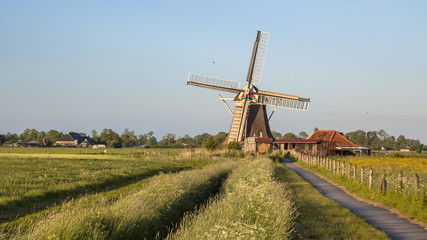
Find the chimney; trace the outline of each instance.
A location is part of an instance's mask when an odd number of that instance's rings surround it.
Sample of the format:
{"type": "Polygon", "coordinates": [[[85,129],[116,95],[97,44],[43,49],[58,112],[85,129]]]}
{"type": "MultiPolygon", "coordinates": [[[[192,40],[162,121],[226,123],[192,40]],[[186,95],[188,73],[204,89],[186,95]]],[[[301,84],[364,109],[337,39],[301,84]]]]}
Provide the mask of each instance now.
{"type": "Polygon", "coordinates": [[[316,127],[315,127],[313,131],[313,133],[316,133],[319,129],[316,127]]]}

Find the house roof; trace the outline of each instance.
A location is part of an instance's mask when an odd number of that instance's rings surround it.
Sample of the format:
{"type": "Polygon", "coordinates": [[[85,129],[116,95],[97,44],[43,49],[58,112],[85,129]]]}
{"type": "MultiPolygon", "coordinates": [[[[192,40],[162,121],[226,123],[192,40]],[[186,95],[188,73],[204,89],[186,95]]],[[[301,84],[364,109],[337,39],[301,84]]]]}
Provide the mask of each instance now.
{"type": "Polygon", "coordinates": [[[271,138],[255,138],[255,142],[258,143],[269,143],[273,142],[273,139],[271,138]]]}
{"type": "Polygon", "coordinates": [[[321,142],[321,139],[279,139],[274,142],[278,143],[317,143],[321,142]]]}
{"type": "Polygon", "coordinates": [[[71,132],[70,132],[66,134],[56,141],[73,141],[77,140],[80,141],[78,142],[83,141],[83,139],[81,135],[77,133],[71,132]]]}
{"type": "Polygon", "coordinates": [[[337,147],[358,147],[358,145],[352,142],[343,136],[343,134],[335,130],[318,130],[317,127],[314,131],[307,139],[320,139],[324,141],[336,142],[337,147]]]}

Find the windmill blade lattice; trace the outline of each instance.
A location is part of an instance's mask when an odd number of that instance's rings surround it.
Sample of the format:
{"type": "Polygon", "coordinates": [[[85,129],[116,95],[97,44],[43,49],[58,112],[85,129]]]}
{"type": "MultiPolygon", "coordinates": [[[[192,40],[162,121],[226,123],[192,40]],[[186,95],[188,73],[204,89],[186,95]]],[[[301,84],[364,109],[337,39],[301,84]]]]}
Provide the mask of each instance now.
{"type": "Polygon", "coordinates": [[[191,85],[210,89],[225,91],[225,92],[238,93],[242,91],[242,89],[240,89],[240,82],[232,81],[218,78],[201,75],[192,73],[190,73],[188,77],[187,84],[187,85],[191,85]]]}
{"type": "Polygon", "coordinates": [[[257,49],[257,53],[254,65],[254,69],[252,75],[252,83],[254,84],[258,84],[260,83],[262,74],[265,57],[266,55],[267,47],[269,39],[269,33],[267,32],[261,32],[261,35],[259,40],[259,44],[257,49]]]}

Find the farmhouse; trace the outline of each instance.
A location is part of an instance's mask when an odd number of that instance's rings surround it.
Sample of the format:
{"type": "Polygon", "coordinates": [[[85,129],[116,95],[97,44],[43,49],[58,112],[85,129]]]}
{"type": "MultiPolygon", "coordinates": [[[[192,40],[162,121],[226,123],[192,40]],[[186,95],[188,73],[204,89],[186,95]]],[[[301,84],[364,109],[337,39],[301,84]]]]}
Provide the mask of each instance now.
{"type": "Polygon", "coordinates": [[[91,148],[94,144],[92,140],[88,137],[83,137],[79,134],[74,132],[69,132],[55,142],[54,146],[67,147],[78,147],[91,148]]]}
{"type": "Polygon", "coordinates": [[[324,141],[320,139],[279,139],[274,142],[280,151],[283,151],[294,150],[298,152],[303,152],[310,155],[321,157],[327,156],[334,149],[334,145],[333,142],[325,141],[324,141]]]}
{"type": "Polygon", "coordinates": [[[360,155],[365,154],[370,155],[370,148],[361,147],[344,137],[343,133],[335,130],[320,130],[315,128],[313,132],[307,139],[312,139],[321,140],[325,142],[330,142],[330,146],[328,150],[328,155],[353,155],[357,154],[360,155]]]}

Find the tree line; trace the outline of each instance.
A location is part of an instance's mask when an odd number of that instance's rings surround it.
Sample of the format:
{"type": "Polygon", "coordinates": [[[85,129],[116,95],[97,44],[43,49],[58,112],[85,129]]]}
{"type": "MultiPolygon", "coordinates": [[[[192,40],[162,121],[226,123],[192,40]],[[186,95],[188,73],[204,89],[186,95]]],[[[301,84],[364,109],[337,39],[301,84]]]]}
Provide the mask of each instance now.
{"type": "MultiPolygon", "coordinates": [[[[172,133],[168,133],[160,139],[155,138],[153,130],[143,134],[137,134],[132,130],[126,129],[120,134],[110,129],[105,128],[99,134],[96,130],[92,130],[90,136],[83,132],[79,134],[85,137],[88,136],[97,144],[104,144],[108,147],[116,148],[140,146],[149,147],[202,147],[207,137],[211,145],[220,146],[225,140],[227,136],[227,132],[219,132],[215,135],[205,133],[197,135],[193,137],[186,135],[179,137],[172,133]]],[[[344,134],[346,138],[360,146],[371,148],[373,150],[399,150],[403,148],[409,148],[413,151],[421,150],[425,147],[419,140],[409,139],[401,135],[396,138],[388,134],[384,130],[376,131],[370,131],[366,132],[362,130],[358,130],[344,134]]],[[[52,146],[60,138],[64,135],[64,133],[53,129],[46,132],[33,129],[26,129],[20,134],[12,133],[0,134],[0,145],[13,143],[19,140],[26,141],[33,141],[46,142],[47,146],[52,146]]],[[[272,134],[275,139],[306,139],[309,135],[303,131],[297,135],[290,132],[283,134],[272,130],[272,134]]]]}
{"type": "Polygon", "coordinates": [[[396,139],[393,135],[388,134],[385,130],[375,131],[370,131],[366,132],[362,130],[357,130],[355,131],[346,133],[344,136],[353,142],[361,146],[370,148],[373,150],[392,150],[409,149],[412,151],[419,151],[423,150],[426,146],[425,146],[417,139],[410,139],[400,134],[396,139]]]}

